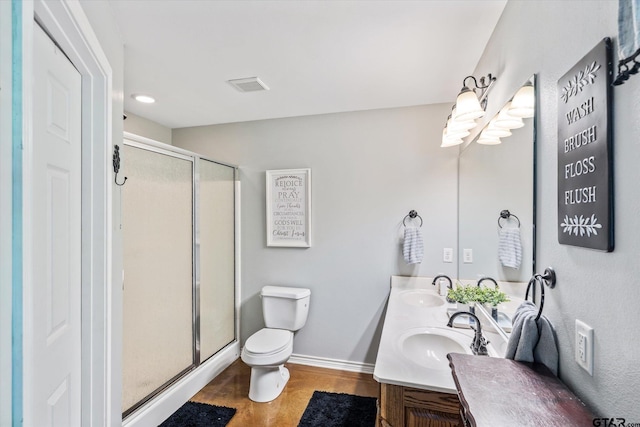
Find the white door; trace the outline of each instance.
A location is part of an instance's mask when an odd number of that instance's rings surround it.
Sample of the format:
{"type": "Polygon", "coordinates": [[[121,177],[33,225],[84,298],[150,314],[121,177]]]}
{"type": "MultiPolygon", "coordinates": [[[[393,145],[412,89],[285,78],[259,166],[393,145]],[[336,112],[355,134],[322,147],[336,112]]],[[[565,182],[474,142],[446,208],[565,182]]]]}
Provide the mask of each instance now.
{"type": "Polygon", "coordinates": [[[80,426],[81,404],[81,76],[64,54],[38,25],[34,23],[33,107],[32,197],[30,201],[30,212],[32,224],[31,249],[31,287],[27,323],[30,333],[30,342],[25,345],[25,425],[41,427],[50,426],[80,426]]]}

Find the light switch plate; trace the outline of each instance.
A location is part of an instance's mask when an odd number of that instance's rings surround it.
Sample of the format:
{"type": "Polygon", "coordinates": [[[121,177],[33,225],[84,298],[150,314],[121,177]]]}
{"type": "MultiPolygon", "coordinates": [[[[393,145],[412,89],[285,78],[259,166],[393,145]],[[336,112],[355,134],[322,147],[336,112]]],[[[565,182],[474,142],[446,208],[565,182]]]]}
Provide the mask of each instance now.
{"type": "Polygon", "coordinates": [[[592,376],[593,375],[594,329],[576,318],[575,327],[575,361],[592,376]]]}
{"type": "Polygon", "coordinates": [[[443,262],[448,263],[452,263],[453,261],[453,249],[451,248],[444,248],[443,251],[443,262]]]}
{"type": "Polygon", "coordinates": [[[463,263],[473,263],[473,250],[471,249],[463,249],[463,263]]]}

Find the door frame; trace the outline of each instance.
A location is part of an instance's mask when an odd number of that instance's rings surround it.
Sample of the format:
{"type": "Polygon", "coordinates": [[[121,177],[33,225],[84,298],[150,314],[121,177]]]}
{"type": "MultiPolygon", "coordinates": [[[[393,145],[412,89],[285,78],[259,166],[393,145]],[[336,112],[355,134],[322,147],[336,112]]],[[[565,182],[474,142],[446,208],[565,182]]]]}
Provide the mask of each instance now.
{"type": "Polygon", "coordinates": [[[121,339],[118,329],[113,328],[113,320],[118,318],[119,301],[116,286],[112,286],[112,172],[109,168],[113,143],[112,80],[113,73],[108,60],[79,2],[70,0],[36,0],[22,4],[22,74],[24,78],[22,93],[23,108],[22,175],[23,270],[22,281],[23,354],[24,360],[21,386],[13,388],[12,396],[22,400],[22,414],[13,413],[13,425],[29,424],[29,387],[32,382],[30,366],[37,362],[37,355],[33,353],[31,342],[33,326],[30,321],[30,302],[35,296],[31,273],[33,264],[31,257],[32,218],[29,204],[32,196],[32,160],[33,152],[32,123],[33,96],[30,78],[32,70],[34,18],[38,21],[66,54],[82,76],[82,318],[82,362],[81,366],[82,384],[82,425],[91,426],[119,425],[121,421],[120,413],[120,355],[121,339]]]}
{"type": "Polygon", "coordinates": [[[14,27],[14,10],[19,6],[7,1],[0,1],[0,160],[0,234],[2,238],[0,242],[0,378],[4,379],[0,383],[0,426],[12,425],[12,401],[14,348],[12,348],[14,319],[13,314],[13,282],[15,277],[13,273],[13,260],[14,236],[18,234],[13,232],[14,209],[13,204],[14,173],[17,173],[17,162],[14,158],[14,128],[14,124],[21,118],[13,115],[14,91],[13,86],[18,82],[12,64],[14,57],[14,43],[18,42],[20,35],[19,29],[14,27]]]}

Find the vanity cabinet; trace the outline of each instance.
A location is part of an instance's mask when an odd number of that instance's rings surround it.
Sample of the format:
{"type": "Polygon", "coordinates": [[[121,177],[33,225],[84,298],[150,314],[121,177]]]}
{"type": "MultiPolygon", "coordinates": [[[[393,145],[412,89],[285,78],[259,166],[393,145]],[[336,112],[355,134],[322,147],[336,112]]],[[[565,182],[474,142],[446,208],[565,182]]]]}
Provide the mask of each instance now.
{"type": "Polygon", "coordinates": [[[380,388],[380,409],[378,427],[451,427],[463,425],[460,418],[460,404],[456,394],[452,394],[381,383],[380,388]]]}
{"type": "Polygon", "coordinates": [[[580,400],[544,365],[537,363],[525,363],[507,359],[449,353],[448,357],[461,404],[461,415],[465,426],[478,427],[511,426],[588,426],[593,425],[594,416],[580,400]]]}

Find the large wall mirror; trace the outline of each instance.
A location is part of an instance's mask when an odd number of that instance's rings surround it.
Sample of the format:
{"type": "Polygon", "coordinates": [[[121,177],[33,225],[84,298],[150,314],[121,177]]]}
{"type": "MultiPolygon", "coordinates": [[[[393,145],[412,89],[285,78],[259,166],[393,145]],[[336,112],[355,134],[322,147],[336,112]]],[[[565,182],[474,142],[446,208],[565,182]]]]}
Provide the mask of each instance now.
{"type": "MultiPolygon", "coordinates": [[[[533,274],[535,262],[535,115],[521,119],[525,126],[511,130],[511,135],[500,138],[501,143],[494,145],[479,144],[477,139],[461,150],[459,160],[458,224],[459,228],[458,279],[476,280],[487,275],[499,281],[520,282],[527,282],[533,274]],[[499,256],[499,244],[513,237],[513,228],[518,227],[521,245],[521,261],[518,268],[506,267],[499,256]],[[512,215],[507,218],[501,218],[500,213],[506,210],[512,215]]],[[[532,86],[533,99],[535,102],[535,75],[523,85],[532,86]]]]}

